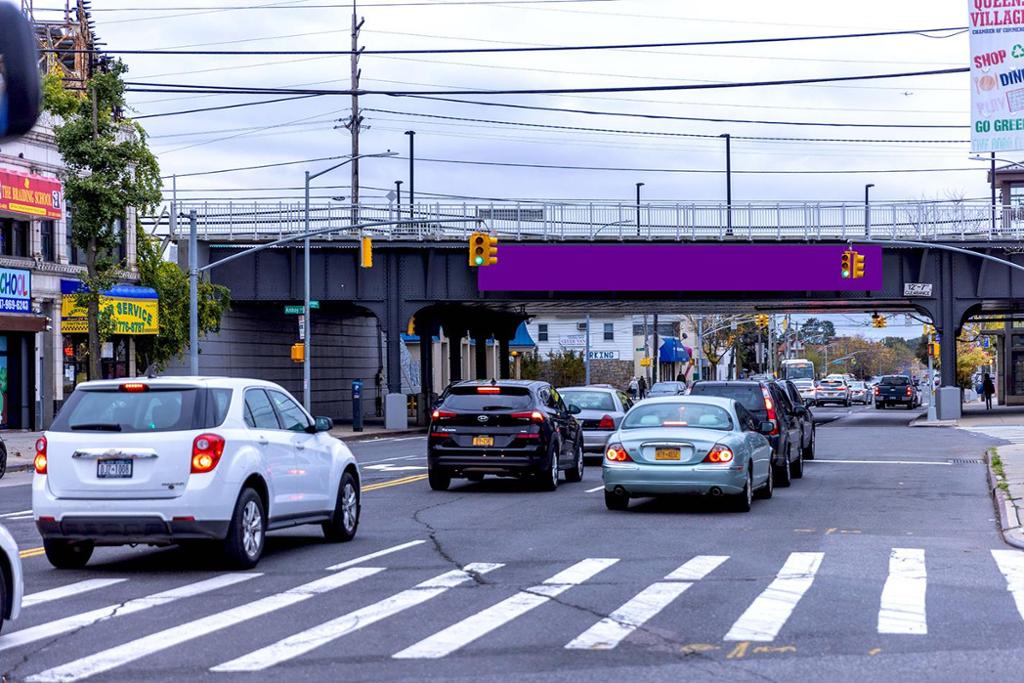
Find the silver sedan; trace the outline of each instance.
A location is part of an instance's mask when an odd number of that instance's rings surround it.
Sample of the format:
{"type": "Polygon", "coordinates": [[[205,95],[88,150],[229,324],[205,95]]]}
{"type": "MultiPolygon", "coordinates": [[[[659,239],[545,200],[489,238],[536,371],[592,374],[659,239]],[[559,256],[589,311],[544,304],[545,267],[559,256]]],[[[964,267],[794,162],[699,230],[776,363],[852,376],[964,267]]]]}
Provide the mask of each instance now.
{"type": "Polygon", "coordinates": [[[609,437],[618,427],[631,406],[632,402],[627,395],[612,388],[597,386],[584,386],[557,389],[565,403],[570,406],[574,405],[579,407],[581,412],[575,416],[583,428],[584,444],[584,452],[603,454],[609,437]]]}

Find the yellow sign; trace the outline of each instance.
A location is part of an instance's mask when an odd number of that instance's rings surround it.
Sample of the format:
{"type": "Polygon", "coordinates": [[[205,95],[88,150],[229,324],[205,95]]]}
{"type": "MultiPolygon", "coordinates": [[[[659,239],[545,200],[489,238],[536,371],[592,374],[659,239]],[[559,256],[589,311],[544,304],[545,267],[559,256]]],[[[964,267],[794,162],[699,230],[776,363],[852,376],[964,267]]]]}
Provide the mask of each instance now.
{"type": "Polygon", "coordinates": [[[651,366],[651,358],[647,357],[645,357],[640,359],[640,365],[643,367],[647,367],[651,366]]]}
{"type": "MultiPolygon", "coordinates": [[[[155,335],[159,333],[159,301],[155,299],[140,299],[100,296],[100,310],[109,312],[114,325],[114,335],[155,335]]],[[[87,309],[83,306],[79,306],[75,294],[65,294],[62,298],[62,310],[61,333],[88,333],[87,309]]]]}

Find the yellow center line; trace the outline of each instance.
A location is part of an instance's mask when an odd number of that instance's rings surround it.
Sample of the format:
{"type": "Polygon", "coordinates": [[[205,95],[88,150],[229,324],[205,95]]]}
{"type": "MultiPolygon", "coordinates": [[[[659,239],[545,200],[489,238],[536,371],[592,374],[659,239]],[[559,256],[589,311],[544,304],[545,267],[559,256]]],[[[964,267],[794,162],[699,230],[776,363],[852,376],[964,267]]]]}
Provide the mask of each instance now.
{"type": "MultiPolygon", "coordinates": [[[[362,491],[372,491],[392,487],[424,480],[429,476],[425,474],[419,474],[393,480],[386,481],[368,485],[363,487],[362,491]]],[[[20,551],[19,556],[24,559],[43,555],[45,551],[43,547],[37,547],[20,551]]]]}

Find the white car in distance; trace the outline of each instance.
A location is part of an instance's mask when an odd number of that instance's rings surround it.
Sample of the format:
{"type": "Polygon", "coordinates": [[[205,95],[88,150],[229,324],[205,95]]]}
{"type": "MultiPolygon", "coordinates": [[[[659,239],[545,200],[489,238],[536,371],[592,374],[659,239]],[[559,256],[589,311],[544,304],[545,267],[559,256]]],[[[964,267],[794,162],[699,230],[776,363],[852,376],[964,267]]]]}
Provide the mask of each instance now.
{"type": "Polygon", "coordinates": [[[79,385],[63,407],[51,427],[36,443],[33,513],[49,561],[57,568],[77,568],[86,565],[95,547],[134,544],[167,545],[175,543],[207,541],[220,544],[229,564],[240,569],[254,567],[262,555],[267,530],[313,523],[320,524],[328,540],[351,541],[357,530],[360,511],[360,474],[353,455],[342,442],[328,434],[333,425],[329,418],[312,418],[282,387],[259,379],[170,377],[151,379],[93,381],[79,385]]]}

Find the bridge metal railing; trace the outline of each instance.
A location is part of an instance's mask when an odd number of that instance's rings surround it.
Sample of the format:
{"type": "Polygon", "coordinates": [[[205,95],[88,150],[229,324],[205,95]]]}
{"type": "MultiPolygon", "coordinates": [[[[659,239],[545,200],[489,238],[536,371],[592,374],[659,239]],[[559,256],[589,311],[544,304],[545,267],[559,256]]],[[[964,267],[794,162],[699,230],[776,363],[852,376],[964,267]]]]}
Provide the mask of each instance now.
{"type": "MultiPolygon", "coordinates": [[[[310,206],[309,224],[312,230],[338,226],[338,231],[317,239],[328,241],[353,237],[346,227],[358,222],[414,220],[414,224],[382,227],[369,233],[385,239],[441,240],[460,239],[481,228],[507,240],[682,241],[709,240],[736,241],[808,241],[856,239],[861,238],[960,241],[1024,241],[1024,206],[992,206],[986,202],[960,201],[936,202],[878,202],[870,205],[827,202],[803,203],[742,202],[733,204],[692,202],[631,204],[624,203],[423,203],[401,207],[401,217],[394,205],[363,204],[357,207],[336,203],[315,203],[310,206]],[[464,223],[437,223],[441,220],[464,219],[464,223]]],[[[181,202],[167,208],[160,221],[167,226],[170,214],[177,216],[177,233],[185,233],[189,211],[196,210],[199,239],[228,242],[268,241],[304,231],[305,210],[301,202],[229,201],[225,202],[181,202]]]]}

